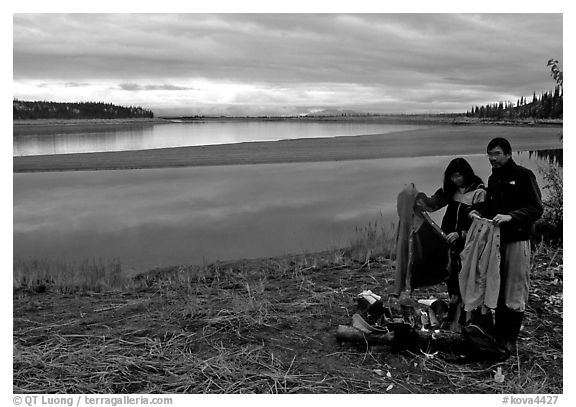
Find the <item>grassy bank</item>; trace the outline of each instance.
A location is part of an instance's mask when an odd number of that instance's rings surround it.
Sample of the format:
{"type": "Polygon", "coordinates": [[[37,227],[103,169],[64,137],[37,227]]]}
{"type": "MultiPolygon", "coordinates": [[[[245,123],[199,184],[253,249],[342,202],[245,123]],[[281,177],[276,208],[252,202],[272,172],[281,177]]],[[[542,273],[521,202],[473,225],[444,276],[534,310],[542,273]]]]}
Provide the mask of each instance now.
{"type": "MultiPolygon", "coordinates": [[[[535,246],[530,298],[517,355],[499,364],[483,363],[455,364],[443,359],[442,354],[430,356],[420,352],[401,351],[385,346],[357,346],[336,341],[335,334],[338,324],[350,325],[355,308],[353,297],[367,288],[384,296],[393,289],[393,264],[384,251],[369,256],[358,245],[355,250],[209,264],[202,266],[183,266],[154,270],[114,286],[98,283],[94,288],[48,283],[40,291],[33,285],[23,285],[14,289],[13,390],[20,393],[380,393],[562,393],[563,350],[562,345],[562,247],[544,244],[535,246]],[[496,367],[501,367],[506,379],[503,383],[496,383],[493,378],[496,367]]],[[[415,298],[445,297],[442,286],[414,292],[415,298]]],[[[105,266],[101,276],[114,275],[114,264],[105,266]]],[[[375,232],[378,226],[370,225],[369,230],[375,232]]]]}

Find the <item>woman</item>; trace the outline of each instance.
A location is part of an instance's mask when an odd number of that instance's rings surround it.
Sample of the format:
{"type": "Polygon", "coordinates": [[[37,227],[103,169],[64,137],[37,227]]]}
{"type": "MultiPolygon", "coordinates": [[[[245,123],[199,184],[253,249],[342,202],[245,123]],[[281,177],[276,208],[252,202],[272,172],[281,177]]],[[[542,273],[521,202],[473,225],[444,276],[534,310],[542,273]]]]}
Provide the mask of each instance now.
{"type": "Polygon", "coordinates": [[[472,220],[468,215],[474,206],[485,201],[486,197],[486,191],[482,180],[476,175],[468,162],[463,158],[455,158],[450,162],[445,171],[443,185],[433,196],[428,197],[423,193],[419,193],[416,197],[415,204],[417,210],[435,211],[447,206],[445,214],[442,220],[441,227],[445,234],[450,245],[449,262],[449,277],[446,283],[450,300],[450,309],[447,319],[450,324],[450,328],[455,331],[460,331],[460,321],[463,321],[461,294],[459,287],[458,276],[461,266],[460,254],[464,248],[467,232],[471,226],[472,220]]]}

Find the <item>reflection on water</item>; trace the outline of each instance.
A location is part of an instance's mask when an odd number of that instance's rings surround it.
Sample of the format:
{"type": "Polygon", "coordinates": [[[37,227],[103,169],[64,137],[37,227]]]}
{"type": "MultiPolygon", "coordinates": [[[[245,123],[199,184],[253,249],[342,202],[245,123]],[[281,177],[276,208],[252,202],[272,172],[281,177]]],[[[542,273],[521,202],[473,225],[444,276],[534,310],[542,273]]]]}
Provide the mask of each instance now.
{"type": "MultiPolygon", "coordinates": [[[[65,260],[80,260],[95,257],[106,259],[119,258],[123,266],[142,270],[156,266],[197,263],[208,261],[257,257],[316,251],[345,246],[353,235],[356,227],[362,227],[375,220],[391,223],[396,221],[396,196],[406,183],[414,182],[419,189],[431,195],[441,184],[443,171],[453,156],[400,158],[336,162],[203,167],[148,170],[14,174],[14,258],[43,258],[65,260]]],[[[514,160],[534,170],[541,187],[543,181],[537,167],[547,165],[541,156],[527,153],[514,153],[514,160]]],[[[465,156],[485,183],[490,173],[490,167],[485,155],[465,156]]],[[[432,216],[438,221],[442,215],[440,211],[432,216]]]]}
{"type": "Polygon", "coordinates": [[[385,134],[400,131],[417,129],[425,127],[417,125],[339,122],[247,121],[225,121],[223,122],[200,122],[129,125],[73,126],[61,126],[41,127],[36,133],[31,129],[24,126],[15,127],[13,138],[13,156],[22,156],[92,152],[136,150],[188,146],[223,144],[257,141],[268,141],[299,138],[311,138],[376,134],[385,134]]]}
{"type": "Polygon", "coordinates": [[[146,141],[153,137],[153,129],[150,125],[125,128],[120,131],[103,128],[91,129],[87,129],[81,132],[74,132],[69,129],[64,129],[59,132],[54,130],[46,132],[40,135],[33,134],[13,137],[13,156],[20,156],[62,154],[76,152],[85,152],[131,150],[138,150],[146,148],[146,141]]]}

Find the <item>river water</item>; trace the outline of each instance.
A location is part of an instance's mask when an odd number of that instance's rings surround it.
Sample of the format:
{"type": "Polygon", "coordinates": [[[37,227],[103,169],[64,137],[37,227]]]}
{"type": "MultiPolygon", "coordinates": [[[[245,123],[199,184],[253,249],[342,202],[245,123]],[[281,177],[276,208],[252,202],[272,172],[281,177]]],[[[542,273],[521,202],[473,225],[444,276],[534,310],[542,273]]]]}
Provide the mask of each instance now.
{"type": "Polygon", "coordinates": [[[152,124],[139,124],[119,126],[109,125],[87,127],[82,125],[52,126],[34,132],[33,126],[16,126],[13,135],[13,156],[20,156],[115,151],[138,150],[172,147],[193,146],[306,138],[315,138],[377,134],[386,134],[399,131],[413,130],[425,127],[417,125],[365,123],[358,123],[337,121],[333,122],[263,121],[232,121],[191,122],[152,124]]]}
{"type": "MultiPolygon", "coordinates": [[[[118,258],[124,268],[141,271],[160,266],[187,264],[318,251],[346,246],[354,236],[355,229],[376,221],[386,226],[396,222],[396,196],[406,183],[413,182],[421,190],[431,195],[441,184],[443,171],[453,156],[429,156],[412,158],[395,158],[331,162],[200,167],[139,170],[96,171],[14,174],[13,235],[14,258],[18,260],[44,259],[62,261],[81,261],[94,258],[106,260],[118,258]]],[[[544,183],[538,169],[549,165],[545,157],[523,152],[514,154],[514,160],[534,171],[541,187],[544,183]]],[[[491,171],[486,155],[465,155],[479,176],[486,181],[491,171]]],[[[42,150],[25,147],[25,143],[15,148],[14,154],[42,150]]],[[[443,216],[440,210],[432,216],[438,220],[443,216]]],[[[334,126],[320,132],[325,137],[334,126]]],[[[106,146],[123,144],[110,142],[106,146]]]]}

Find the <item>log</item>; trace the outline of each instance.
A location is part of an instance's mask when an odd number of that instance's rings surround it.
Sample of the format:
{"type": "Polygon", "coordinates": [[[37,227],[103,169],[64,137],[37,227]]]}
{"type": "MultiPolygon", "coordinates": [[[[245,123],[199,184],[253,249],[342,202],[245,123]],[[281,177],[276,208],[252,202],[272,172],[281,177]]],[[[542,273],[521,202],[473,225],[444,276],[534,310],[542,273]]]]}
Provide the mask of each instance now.
{"type": "Polygon", "coordinates": [[[337,331],[336,336],[337,340],[345,342],[363,343],[367,343],[371,345],[383,344],[392,345],[394,338],[394,332],[380,333],[373,333],[367,334],[351,326],[345,325],[339,325],[337,331]]]}

